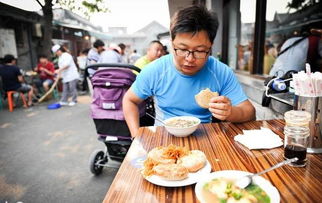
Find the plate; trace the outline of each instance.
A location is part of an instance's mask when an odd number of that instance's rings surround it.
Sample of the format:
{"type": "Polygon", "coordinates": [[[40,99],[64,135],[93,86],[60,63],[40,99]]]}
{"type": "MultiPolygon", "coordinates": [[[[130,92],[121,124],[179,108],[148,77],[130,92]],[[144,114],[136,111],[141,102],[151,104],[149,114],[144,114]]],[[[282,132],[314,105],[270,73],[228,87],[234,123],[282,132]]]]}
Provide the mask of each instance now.
{"type": "Polygon", "coordinates": [[[208,160],[206,164],[202,169],[194,173],[189,173],[187,178],[186,179],[174,181],[170,180],[166,180],[156,175],[154,175],[144,178],[148,181],[156,185],[167,187],[180,187],[194,184],[200,180],[200,177],[210,174],[211,170],[211,166],[208,160]]]}
{"type": "MultiPolygon", "coordinates": [[[[243,176],[251,174],[251,173],[243,171],[231,170],[222,170],[224,171],[219,171],[211,173],[208,175],[204,177],[198,182],[197,183],[195,187],[195,193],[197,197],[197,199],[202,203],[206,202],[204,201],[202,194],[201,196],[202,189],[205,183],[215,178],[224,177],[232,179],[232,177],[237,179],[243,177],[243,176]]],[[[270,197],[271,203],[279,203],[280,201],[280,195],[277,189],[268,181],[262,177],[261,176],[257,176],[253,178],[253,183],[257,185],[266,192],[266,194],[270,197]]]]}

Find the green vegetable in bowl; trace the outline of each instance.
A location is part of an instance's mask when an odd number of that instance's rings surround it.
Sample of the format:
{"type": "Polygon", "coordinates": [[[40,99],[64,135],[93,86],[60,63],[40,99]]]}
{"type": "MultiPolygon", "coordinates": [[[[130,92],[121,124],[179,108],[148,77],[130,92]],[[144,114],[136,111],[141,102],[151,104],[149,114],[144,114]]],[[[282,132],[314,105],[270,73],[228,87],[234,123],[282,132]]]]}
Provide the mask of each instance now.
{"type": "Polygon", "coordinates": [[[239,201],[255,203],[256,202],[263,203],[267,203],[271,202],[269,197],[259,186],[254,184],[250,184],[247,188],[243,189],[239,188],[240,187],[235,186],[233,180],[228,179],[224,178],[217,178],[219,179],[214,179],[204,185],[203,188],[202,194],[207,203],[214,202],[223,202],[221,203],[230,202],[239,202],[239,201]]]}
{"type": "Polygon", "coordinates": [[[268,203],[270,202],[270,198],[269,197],[259,186],[254,184],[250,184],[249,186],[245,188],[247,192],[248,192],[254,196],[255,196],[255,197],[258,201],[259,202],[264,203],[268,203]]]}

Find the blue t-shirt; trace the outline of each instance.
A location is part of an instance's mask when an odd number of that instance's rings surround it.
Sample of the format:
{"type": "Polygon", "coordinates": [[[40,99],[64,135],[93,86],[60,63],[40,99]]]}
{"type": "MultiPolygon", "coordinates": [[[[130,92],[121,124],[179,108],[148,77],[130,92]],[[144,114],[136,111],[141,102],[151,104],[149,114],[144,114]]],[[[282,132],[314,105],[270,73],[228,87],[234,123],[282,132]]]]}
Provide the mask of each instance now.
{"type": "Polygon", "coordinates": [[[195,100],[195,95],[207,88],[214,92],[218,92],[221,95],[226,96],[230,99],[233,105],[237,105],[247,99],[238,81],[233,72],[230,68],[213,57],[209,57],[203,68],[199,72],[192,76],[184,75],[176,69],[173,60],[173,55],[169,54],[158,59],[147,65],[138,76],[132,86],[132,89],[137,96],[142,99],[146,99],[146,98],[154,95],[157,117],[162,120],[175,116],[181,116],[188,115],[198,117],[204,123],[211,122],[211,114],[209,110],[200,107],[195,100]]]}

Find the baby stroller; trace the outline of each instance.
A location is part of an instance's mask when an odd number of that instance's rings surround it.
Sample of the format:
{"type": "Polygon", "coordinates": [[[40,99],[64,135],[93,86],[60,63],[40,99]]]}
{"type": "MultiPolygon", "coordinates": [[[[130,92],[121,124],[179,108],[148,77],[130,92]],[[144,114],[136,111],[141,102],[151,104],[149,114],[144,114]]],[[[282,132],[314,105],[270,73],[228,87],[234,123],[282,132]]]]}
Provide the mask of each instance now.
{"type": "MultiPolygon", "coordinates": [[[[109,159],[119,161],[123,160],[132,142],[129,130],[124,118],[122,107],[122,98],[135,80],[136,76],[133,72],[133,70],[139,73],[140,69],[132,65],[122,64],[95,64],[87,67],[86,70],[89,74],[89,78],[91,83],[92,92],[91,115],[94,121],[99,141],[102,141],[105,145],[105,150],[96,150],[91,154],[89,162],[90,166],[90,171],[95,175],[101,174],[103,167],[107,165],[109,159]]],[[[142,108],[140,108],[140,116],[145,115],[145,104],[142,104],[142,108]]]]}

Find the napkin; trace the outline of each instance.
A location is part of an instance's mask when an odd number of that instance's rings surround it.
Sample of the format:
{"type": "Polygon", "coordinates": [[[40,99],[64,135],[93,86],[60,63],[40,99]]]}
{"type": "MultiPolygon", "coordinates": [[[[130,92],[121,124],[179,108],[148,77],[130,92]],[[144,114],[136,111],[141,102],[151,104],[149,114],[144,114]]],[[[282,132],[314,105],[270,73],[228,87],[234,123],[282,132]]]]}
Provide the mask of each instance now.
{"type": "Polygon", "coordinates": [[[234,140],[242,144],[248,148],[251,149],[269,149],[278,147],[282,145],[283,145],[282,139],[276,134],[271,130],[267,128],[261,127],[261,129],[255,130],[243,130],[243,134],[239,134],[234,137],[234,140]]]}

